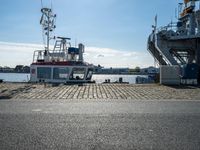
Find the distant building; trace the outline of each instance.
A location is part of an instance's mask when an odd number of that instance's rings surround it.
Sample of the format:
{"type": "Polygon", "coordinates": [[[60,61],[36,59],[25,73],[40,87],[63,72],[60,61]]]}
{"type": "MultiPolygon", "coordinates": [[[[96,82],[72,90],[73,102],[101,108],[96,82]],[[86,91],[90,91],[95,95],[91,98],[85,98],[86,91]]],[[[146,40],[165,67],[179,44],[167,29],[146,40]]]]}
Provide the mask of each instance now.
{"type": "Polygon", "coordinates": [[[95,66],[93,71],[95,72],[93,73],[100,74],[103,67],[100,65],[96,66],[95,66]]]}
{"type": "Polygon", "coordinates": [[[14,70],[17,74],[18,73],[22,72],[24,66],[22,65],[17,65],[14,70]]]}
{"type": "Polygon", "coordinates": [[[0,72],[5,72],[6,73],[13,72],[13,68],[8,67],[6,66],[7,67],[2,67],[0,68],[0,72]]]}
{"type": "Polygon", "coordinates": [[[29,66],[25,66],[22,68],[22,72],[25,73],[30,73],[30,67],[29,66]]]}
{"type": "Polygon", "coordinates": [[[17,65],[14,70],[14,72],[19,73],[30,73],[30,67],[29,66],[17,65]]]}
{"type": "Polygon", "coordinates": [[[142,68],[140,71],[141,73],[146,74],[152,74],[159,73],[159,68],[156,68],[151,66],[151,67],[146,68],[142,68]]]}
{"type": "Polygon", "coordinates": [[[94,70],[94,73],[99,74],[128,74],[129,72],[129,68],[103,68],[103,67],[99,65],[100,66],[96,66],[94,70]]]}
{"type": "Polygon", "coordinates": [[[5,73],[30,73],[30,67],[28,66],[18,65],[14,68],[12,68],[5,66],[6,67],[1,67],[0,65],[0,72],[5,73]]]}

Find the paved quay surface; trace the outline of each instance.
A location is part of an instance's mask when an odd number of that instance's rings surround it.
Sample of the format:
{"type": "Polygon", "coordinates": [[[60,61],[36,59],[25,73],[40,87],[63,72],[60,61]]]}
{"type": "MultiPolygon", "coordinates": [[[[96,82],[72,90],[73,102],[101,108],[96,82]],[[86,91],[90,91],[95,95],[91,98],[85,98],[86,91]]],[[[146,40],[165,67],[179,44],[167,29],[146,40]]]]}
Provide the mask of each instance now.
{"type": "Polygon", "coordinates": [[[187,86],[183,87],[175,87],[165,86],[153,84],[146,85],[112,84],[89,84],[81,86],[75,85],[62,85],[54,87],[50,85],[45,86],[37,84],[22,84],[4,83],[0,85],[0,99],[7,99],[11,98],[16,99],[52,99],[77,100],[104,99],[104,100],[111,99],[115,100],[119,99],[128,100],[171,100],[176,99],[183,100],[181,99],[188,100],[200,100],[200,88],[196,87],[187,86]]]}
{"type": "Polygon", "coordinates": [[[63,149],[98,150],[181,150],[200,150],[200,101],[153,101],[155,100],[147,101],[128,101],[113,102],[113,100],[98,102],[97,100],[93,100],[93,102],[68,102],[63,100],[55,102],[52,100],[42,100],[38,101],[32,100],[28,101],[24,100],[0,100],[0,150],[25,149],[37,149],[48,150],[63,149]]]}

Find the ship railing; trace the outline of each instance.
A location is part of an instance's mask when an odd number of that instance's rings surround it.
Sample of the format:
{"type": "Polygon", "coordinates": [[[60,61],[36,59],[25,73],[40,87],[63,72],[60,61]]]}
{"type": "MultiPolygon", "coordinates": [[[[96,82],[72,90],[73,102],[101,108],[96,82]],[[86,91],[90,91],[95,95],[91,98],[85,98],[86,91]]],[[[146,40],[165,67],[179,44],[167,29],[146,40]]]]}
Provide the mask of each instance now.
{"type": "Polygon", "coordinates": [[[163,26],[156,29],[156,33],[159,33],[163,35],[168,38],[176,37],[181,36],[183,36],[183,34],[179,34],[177,24],[177,22],[172,22],[167,25],[168,26],[163,26]]]}
{"type": "MultiPolygon", "coordinates": [[[[189,32],[188,34],[188,30],[187,28],[180,30],[179,29],[177,26],[177,22],[172,22],[170,23],[166,26],[162,26],[156,29],[154,33],[163,33],[161,32],[166,33],[168,33],[168,36],[173,37],[183,37],[188,36],[189,32]],[[168,32],[169,31],[171,32],[168,32]]],[[[200,34],[200,29],[197,28],[199,27],[195,27],[195,32],[193,36],[199,36],[200,34]]]]}
{"type": "Polygon", "coordinates": [[[53,57],[55,56],[58,57],[59,56],[60,57],[64,57],[66,52],[62,50],[49,50],[49,55],[53,57]]]}
{"type": "Polygon", "coordinates": [[[33,63],[40,61],[44,61],[44,58],[45,50],[38,50],[34,51],[33,59],[33,63]]]}
{"type": "Polygon", "coordinates": [[[177,22],[172,22],[170,23],[166,26],[159,27],[156,31],[158,32],[163,31],[170,31],[168,30],[176,31],[177,29],[177,22]]]}

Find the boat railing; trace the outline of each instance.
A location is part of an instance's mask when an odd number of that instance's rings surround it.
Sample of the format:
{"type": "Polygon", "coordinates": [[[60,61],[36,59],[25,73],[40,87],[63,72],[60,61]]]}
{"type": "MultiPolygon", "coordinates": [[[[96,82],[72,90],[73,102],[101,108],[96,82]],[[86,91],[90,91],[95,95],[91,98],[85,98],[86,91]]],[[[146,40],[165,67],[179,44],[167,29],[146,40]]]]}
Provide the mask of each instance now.
{"type": "Polygon", "coordinates": [[[163,31],[167,31],[171,30],[172,31],[176,31],[177,29],[177,22],[172,22],[168,24],[168,25],[160,27],[157,29],[157,32],[163,31]]]}
{"type": "Polygon", "coordinates": [[[34,51],[33,59],[33,63],[37,62],[41,61],[40,62],[44,61],[44,58],[45,50],[38,50],[34,51]]]}

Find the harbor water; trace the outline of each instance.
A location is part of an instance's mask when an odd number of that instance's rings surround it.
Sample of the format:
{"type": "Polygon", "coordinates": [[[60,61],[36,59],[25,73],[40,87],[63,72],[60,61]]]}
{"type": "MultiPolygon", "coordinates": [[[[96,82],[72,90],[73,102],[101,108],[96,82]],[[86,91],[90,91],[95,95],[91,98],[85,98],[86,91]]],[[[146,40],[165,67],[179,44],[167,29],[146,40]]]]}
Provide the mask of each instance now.
{"type": "MultiPolygon", "coordinates": [[[[110,79],[110,82],[114,82],[119,81],[119,78],[123,78],[123,82],[129,82],[131,84],[135,84],[136,82],[136,77],[139,75],[93,75],[92,78],[92,80],[96,81],[96,83],[101,83],[106,82],[104,81],[110,79]]],[[[3,79],[3,81],[8,82],[28,82],[30,79],[30,74],[20,73],[0,73],[0,79],[3,79]]],[[[141,77],[147,77],[142,75],[141,75],[141,77]]]]}

